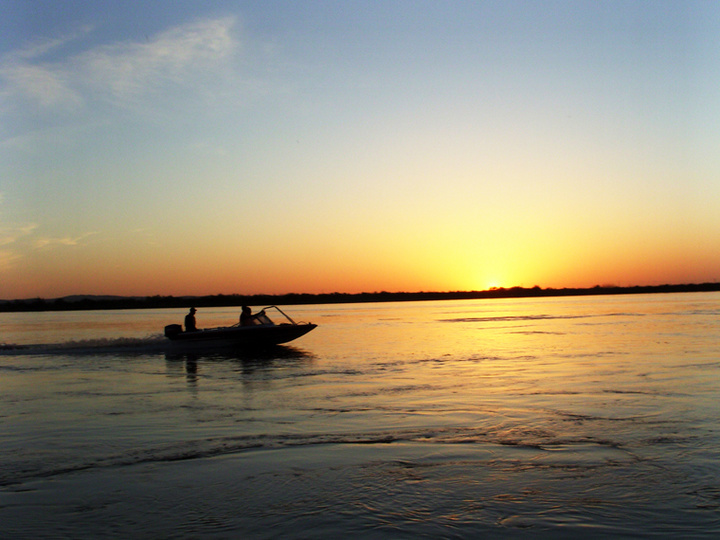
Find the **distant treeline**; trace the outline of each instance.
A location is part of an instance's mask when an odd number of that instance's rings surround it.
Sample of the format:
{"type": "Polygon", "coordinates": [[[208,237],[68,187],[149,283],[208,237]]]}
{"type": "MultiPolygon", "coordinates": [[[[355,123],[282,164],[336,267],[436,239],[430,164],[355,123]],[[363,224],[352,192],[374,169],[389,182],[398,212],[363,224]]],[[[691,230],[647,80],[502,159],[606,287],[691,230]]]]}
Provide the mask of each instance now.
{"type": "Polygon", "coordinates": [[[560,289],[532,287],[495,288],[483,291],[428,292],[380,292],[351,294],[345,293],[302,294],[294,293],[279,295],[249,295],[171,296],[127,297],[111,296],[77,296],[46,300],[41,298],[22,300],[0,301],[0,312],[64,311],[71,310],[155,309],[162,308],[216,307],[282,305],[321,304],[433,300],[482,299],[602,295],[664,293],[720,291],[720,283],[623,287],[613,286],[597,286],[590,288],[564,288],[560,289]]]}

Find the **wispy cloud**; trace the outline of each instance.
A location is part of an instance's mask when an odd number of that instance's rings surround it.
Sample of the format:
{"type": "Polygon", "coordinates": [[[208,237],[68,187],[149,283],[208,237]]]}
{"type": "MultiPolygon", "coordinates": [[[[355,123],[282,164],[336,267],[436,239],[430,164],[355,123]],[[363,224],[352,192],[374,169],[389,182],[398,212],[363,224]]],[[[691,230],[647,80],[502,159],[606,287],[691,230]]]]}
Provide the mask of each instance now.
{"type": "Polygon", "coordinates": [[[41,236],[37,233],[42,229],[38,223],[28,223],[26,224],[0,224],[0,270],[7,270],[19,261],[27,257],[34,251],[57,247],[70,247],[83,245],[87,239],[98,234],[96,231],[88,232],[75,236],[41,236]]]}
{"type": "Polygon", "coordinates": [[[21,93],[28,99],[45,108],[54,106],[73,107],[77,106],[81,100],[78,93],[68,86],[66,74],[40,66],[28,65],[19,65],[2,70],[5,77],[10,83],[10,87],[21,93]]]}
{"type": "Polygon", "coordinates": [[[82,243],[88,237],[98,234],[98,232],[88,232],[75,237],[65,236],[67,237],[41,237],[36,239],[33,243],[34,247],[41,249],[50,246],[76,246],[82,243]]]}
{"type": "Polygon", "coordinates": [[[0,224],[0,271],[7,270],[16,264],[23,256],[24,251],[22,245],[26,239],[30,238],[38,227],[36,223],[21,225],[4,225],[0,224]]]}
{"type": "Polygon", "coordinates": [[[168,82],[178,83],[191,79],[191,74],[227,57],[236,49],[236,43],[231,34],[234,19],[226,18],[195,23],[177,27],[160,34],[145,43],[123,43],[107,46],[85,53],[78,58],[78,68],[89,87],[122,101],[156,89],[168,82]]]}
{"type": "Polygon", "coordinates": [[[4,246],[14,244],[18,242],[22,239],[26,238],[33,234],[39,225],[35,223],[29,223],[31,224],[19,225],[8,225],[4,226],[0,225],[0,246],[4,246]]]}
{"type": "Polygon", "coordinates": [[[28,101],[32,104],[46,108],[57,106],[65,107],[78,105],[81,101],[79,93],[73,89],[69,79],[72,71],[61,62],[50,62],[42,60],[44,56],[78,39],[90,31],[91,27],[86,27],[80,31],[57,38],[36,40],[23,48],[5,54],[0,60],[0,78],[3,83],[2,97],[6,99],[12,97],[28,101]]]}
{"type": "Polygon", "coordinates": [[[44,108],[76,108],[92,100],[102,100],[120,104],[161,88],[169,82],[193,81],[192,75],[230,56],[239,46],[233,34],[234,19],[230,17],[195,22],[175,27],[140,42],[128,41],[98,46],[58,60],[47,60],[49,53],[86,36],[93,30],[88,27],[76,33],[60,38],[36,43],[0,58],[0,78],[3,82],[5,99],[12,96],[44,108]]]}
{"type": "Polygon", "coordinates": [[[0,271],[7,270],[13,266],[21,257],[20,255],[10,250],[6,250],[0,249],[0,271]]]}
{"type": "Polygon", "coordinates": [[[8,54],[7,58],[15,57],[19,59],[31,60],[39,58],[47,54],[62,48],[67,44],[81,38],[85,35],[93,31],[93,27],[89,25],[85,25],[70,33],[65,34],[59,37],[49,38],[43,38],[33,41],[21,49],[16,50],[8,54]]]}

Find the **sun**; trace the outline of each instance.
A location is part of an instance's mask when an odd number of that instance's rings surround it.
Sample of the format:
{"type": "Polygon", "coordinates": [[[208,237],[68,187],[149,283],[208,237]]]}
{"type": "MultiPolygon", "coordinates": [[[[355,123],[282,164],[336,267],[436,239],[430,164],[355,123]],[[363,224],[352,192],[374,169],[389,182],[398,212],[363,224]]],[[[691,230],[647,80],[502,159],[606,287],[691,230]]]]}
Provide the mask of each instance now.
{"type": "Polygon", "coordinates": [[[502,283],[500,280],[496,279],[489,279],[491,280],[487,280],[484,289],[485,290],[495,289],[502,288],[502,283]]]}
{"type": "Polygon", "coordinates": [[[466,283],[466,289],[471,290],[482,291],[494,289],[503,288],[505,281],[497,276],[497,274],[491,274],[485,273],[479,274],[475,271],[474,275],[467,277],[469,278],[466,283]]]}

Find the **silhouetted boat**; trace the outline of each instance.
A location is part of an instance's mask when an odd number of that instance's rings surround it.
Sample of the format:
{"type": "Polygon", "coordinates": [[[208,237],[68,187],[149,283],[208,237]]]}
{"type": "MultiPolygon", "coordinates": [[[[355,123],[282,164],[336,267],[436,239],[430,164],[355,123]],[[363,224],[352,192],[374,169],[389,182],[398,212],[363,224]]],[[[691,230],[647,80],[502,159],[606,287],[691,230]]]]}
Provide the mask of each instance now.
{"type": "Polygon", "coordinates": [[[275,345],[289,342],[302,336],[314,329],[318,325],[310,323],[297,323],[276,306],[270,306],[263,309],[252,317],[249,323],[243,325],[239,323],[232,326],[203,329],[188,332],[184,332],[180,324],[172,324],[165,327],[165,336],[175,344],[209,346],[252,346],[275,345]],[[265,311],[269,309],[274,309],[288,321],[276,325],[270,318],[265,311]]]}

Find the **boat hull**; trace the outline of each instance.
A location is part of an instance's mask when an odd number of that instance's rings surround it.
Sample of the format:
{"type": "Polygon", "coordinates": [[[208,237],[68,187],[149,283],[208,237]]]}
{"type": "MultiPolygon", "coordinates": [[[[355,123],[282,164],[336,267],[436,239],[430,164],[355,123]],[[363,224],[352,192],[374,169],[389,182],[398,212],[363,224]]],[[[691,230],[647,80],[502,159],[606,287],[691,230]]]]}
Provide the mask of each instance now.
{"type": "Polygon", "coordinates": [[[247,347],[275,345],[286,343],[296,339],[316,328],[317,324],[305,323],[303,324],[289,324],[246,326],[207,329],[190,332],[182,332],[171,335],[165,334],[173,345],[210,347],[243,346],[247,347]]]}

